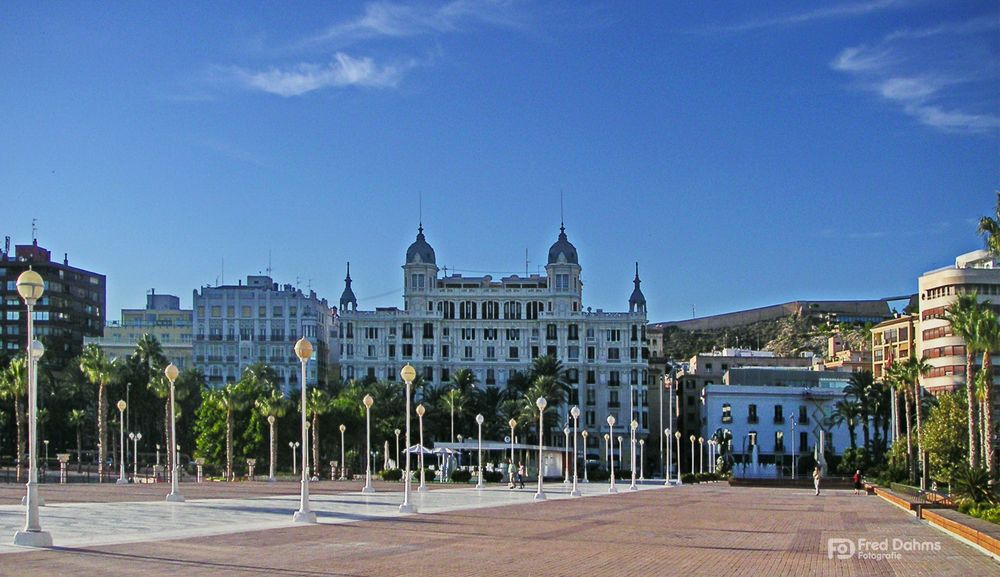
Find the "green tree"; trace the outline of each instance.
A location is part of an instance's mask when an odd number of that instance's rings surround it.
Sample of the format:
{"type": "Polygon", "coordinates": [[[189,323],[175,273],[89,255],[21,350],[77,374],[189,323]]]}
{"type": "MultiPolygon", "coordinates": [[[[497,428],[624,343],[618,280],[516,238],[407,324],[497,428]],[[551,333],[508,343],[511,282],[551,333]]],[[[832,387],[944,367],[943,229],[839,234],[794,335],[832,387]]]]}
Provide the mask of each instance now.
{"type": "Polygon", "coordinates": [[[903,362],[896,362],[891,365],[887,372],[886,379],[895,391],[902,396],[905,414],[906,454],[907,467],[910,472],[910,482],[915,482],[915,475],[912,468],[913,458],[912,427],[911,403],[910,401],[911,391],[905,371],[903,362]]]}
{"type": "Polygon", "coordinates": [[[455,443],[455,415],[456,409],[461,410],[475,388],[477,381],[475,373],[465,367],[452,373],[449,382],[451,389],[445,396],[445,401],[451,412],[451,442],[455,443]]]}
{"type": "Polygon", "coordinates": [[[978,232],[984,236],[986,248],[994,257],[1000,257],[1000,192],[997,192],[997,201],[995,215],[995,219],[988,216],[981,217],[978,226],[978,232]]]}
{"type": "Polygon", "coordinates": [[[286,414],[288,406],[288,402],[280,391],[276,389],[271,391],[267,396],[260,397],[255,400],[255,409],[259,415],[269,422],[269,464],[272,478],[277,465],[277,446],[276,421],[286,414]]]}
{"type": "Polygon", "coordinates": [[[834,411],[831,415],[831,425],[838,425],[842,423],[846,423],[848,428],[851,450],[856,451],[857,447],[856,438],[857,436],[856,429],[861,412],[859,403],[855,401],[841,400],[835,404],[834,411]]]}
{"type": "Polygon", "coordinates": [[[985,467],[988,473],[993,476],[995,472],[995,452],[992,440],[994,428],[992,410],[993,402],[993,376],[992,353],[1000,349],[1000,326],[997,315],[987,301],[981,305],[982,309],[979,319],[979,325],[976,330],[979,348],[982,353],[982,359],[978,389],[981,391],[981,412],[983,448],[985,467]]]}
{"type": "MultiPolygon", "coordinates": [[[[849,385],[843,390],[845,395],[853,398],[858,405],[862,428],[863,446],[871,451],[869,428],[870,419],[875,412],[874,407],[875,402],[873,373],[869,370],[851,373],[849,385]]],[[[877,425],[874,430],[877,439],[877,425]]]]}
{"type": "Polygon", "coordinates": [[[226,478],[230,481],[234,480],[235,476],[233,468],[233,436],[234,414],[245,407],[247,403],[245,391],[238,383],[229,383],[224,387],[213,392],[208,398],[210,402],[215,404],[225,414],[226,458],[226,478]]]}
{"type": "Polygon", "coordinates": [[[911,355],[907,360],[902,363],[901,375],[912,387],[912,393],[914,400],[914,409],[916,420],[917,456],[911,455],[911,476],[915,478],[916,464],[923,449],[921,436],[922,422],[922,389],[920,385],[920,379],[930,371],[931,367],[924,357],[918,359],[915,355],[911,355]]]}
{"type": "Polygon", "coordinates": [[[970,467],[974,469],[980,466],[978,446],[979,428],[978,408],[974,388],[974,367],[975,357],[980,340],[979,330],[982,325],[981,319],[982,309],[976,293],[966,293],[958,296],[946,312],[946,318],[951,324],[953,333],[964,340],[966,347],[966,383],[968,410],[969,444],[968,457],[970,467]]]}
{"type": "Polygon", "coordinates": [[[319,449],[319,417],[329,412],[332,407],[331,399],[328,393],[321,389],[317,388],[313,388],[308,391],[306,400],[307,412],[310,416],[311,420],[312,465],[313,477],[319,477],[320,472],[319,449]]]}
{"type": "Polygon", "coordinates": [[[106,396],[108,384],[113,380],[118,369],[118,363],[107,359],[98,345],[91,344],[84,347],[80,357],[80,368],[86,379],[92,384],[97,386],[98,394],[96,411],[97,417],[98,445],[98,480],[102,483],[108,445],[107,440],[107,401],[106,396]]]}
{"type": "Polygon", "coordinates": [[[27,364],[24,356],[14,357],[0,375],[0,398],[12,400],[15,418],[16,434],[16,480],[20,482],[24,465],[23,460],[25,453],[25,437],[24,430],[26,419],[25,410],[20,401],[26,397],[28,388],[27,381],[27,364]]]}
{"type": "Polygon", "coordinates": [[[76,430],[77,459],[77,472],[82,474],[82,430],[86,417],[86,412],[81,409],[72,409],[67,416],[67,423],[76,430]]]}
{"type": "Polygon", "coordinates": [[[929,455],[930,476],[940,482],[951,483],[956,471],[965,466],[968,443],[968,418],[967,401],[963,392],[941,394],[938,398],[938,404],[929,411],[922,435],[924,446],[929,455]]]}

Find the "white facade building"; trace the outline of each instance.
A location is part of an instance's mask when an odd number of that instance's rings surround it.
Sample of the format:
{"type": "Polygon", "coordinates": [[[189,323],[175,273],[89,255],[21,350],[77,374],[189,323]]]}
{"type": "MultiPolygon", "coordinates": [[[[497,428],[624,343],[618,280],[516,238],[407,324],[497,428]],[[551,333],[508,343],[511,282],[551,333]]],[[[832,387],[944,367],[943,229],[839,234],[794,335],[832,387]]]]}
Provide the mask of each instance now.
{"type": "Polygon", "coordinates": [[[308,363],[306,380],[309,385],[327,382],[329,369],[336,364],[334,341],[336,337],[332,310],[325,299],[319,299],[314,291],[306,294],[288,284],[280,286],[267,276],[248,276],[246,284],[205,287],[193,293],[194,365],[202,370],[209,385],[216,387],[238,380],[247,366],[257,362],[265,363],[275,370],[284,389],[299,385],[300,363],[293,350],[296,341],[304,335],[314,346],[314,362],[308,363]]]}
{"type": "MultiPolygon", "coordinates": [[[[729,368],[723,384],[709,384],[704,388],[702,409],[705,425],[705,439],[728,432],[732,434],[732,450],[738,462],[749,459],[756,444],[760,461],[790,468],[793,453],[800,457],[812,454],[820,439],[820,431],[825,431],[826,451],[839,455],[851,445],[847,423],[838,423],[831,419],[837,402],[844,399],[843,389],[850,383],[850,373],[771,367],[729,368]]],[[[855,425],[858,445],[862,444],[861,422],[855,425]]]]}
{"type": "Polygon", "coordinates": [[[454,372],[465,367],[475,373],[479,387],[504,387],[513,373],[529,371],[533,358],[550,354],[562,362],[571,393],[562,408],[562,423],[567,421],[565,413],[575,404],[582,410],[580,426],[589,429],[590,455],[598,457],[598,441],[608,429],[606,421],[609,414],[617,417],[616,434],[627,435],[630,401],[644,437],[648,424],[645,387],[648,365],[645,347],[646,303],[640,287],[637,267],[628,312],[594,312],[583,306],[581,272],[577,252],[562,228],[557,241],[549,249],[545,275],[509,276],[495,280],[491,276],[467,277],[458,274],[439,276],[435,252],[426,240],[421,225],[403,264],[404,308],[379,308],[373,311],[358,311],[349,271],[339,313],[342,375],[346,379],[397,379],[400,368],[407,363],[414,365],[427,383],[446,383],[454,372]]]}

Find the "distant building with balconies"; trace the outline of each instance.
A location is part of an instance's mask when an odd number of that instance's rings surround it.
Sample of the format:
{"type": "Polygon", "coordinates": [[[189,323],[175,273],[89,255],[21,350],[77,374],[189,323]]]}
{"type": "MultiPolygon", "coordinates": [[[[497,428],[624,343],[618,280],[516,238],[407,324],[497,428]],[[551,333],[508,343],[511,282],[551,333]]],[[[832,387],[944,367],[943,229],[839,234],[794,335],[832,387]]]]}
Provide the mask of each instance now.
{"type": "Polygon", "coordinates": [[[192,367],[193,342],[192,319],[192,309],[181,309],[179,296],[164,294],[156,294],[154,289],[146,297],[146,307],[142,309],[121,309],[121,321],[111,321],[104,327],[103,337],[89,337],[85,339],[84,344],[98,344],[109,359],[126,358],[133,354],[140,339],[146,334],[156,338],[166,358],[182,370],[192,367]]]}

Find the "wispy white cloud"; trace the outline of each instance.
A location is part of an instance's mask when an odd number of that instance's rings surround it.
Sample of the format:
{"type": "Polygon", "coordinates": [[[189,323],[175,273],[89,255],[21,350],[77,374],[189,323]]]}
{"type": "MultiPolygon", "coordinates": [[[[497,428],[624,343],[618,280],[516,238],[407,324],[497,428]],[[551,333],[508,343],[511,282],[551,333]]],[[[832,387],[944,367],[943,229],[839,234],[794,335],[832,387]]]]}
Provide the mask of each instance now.
{"type": "Polygon", "coordinates": [[[357,58],[338,52],[330,63],[321,65],[306,63],[300,63],[284,69],[273,67],[259,71],[253,71],[242,69],[234,69],[235,77],[246,87],[286,97],[302,95],[323,88],[341,86],[379,87],[396,87],[406,69],[411,67],[410,63],[402,65],[387,65],[379,66],[369,57],[357,58]]]}
{"type": "Polygon", "coordinates": [[[947,22],[923,29],[903,29],[890,33],[874,44],[849,47],[841,51],[829,64],[832,69],[850,75],[860,87],[876,95],[884,101],[899,106],[903,112],[925,125],[946,132],[984,132],[1000,128],[1000,117],[996,113],[998,102],[996,90],[998,71],[990,44],[998,29],[995,17],[979,17],[963,21],[947,22]]]}
{"type": "Polygon", "coordinates": [[[373,2],[366,5],[362,14],[355,18],[332,25],[322,32],[302,42],[304,46],[325,44],[332,42],[351,42],[378,37],[394,37],[398,38],[440,33],[453,33],[477,25],[487,25],[497,27],[517,27],[523,23],[512,8],[517,3],[510,0],[453,0],[439,5],[421,4],[408,4],[388,2],[373,2]]]}
{"type": "Polygon", "coordinates": [[[871,1],[839,4],[788,15],[757,19],[733,25],[723,27],[723,29],[731,31],[745,31],[759,29],[803,24],[815,21],[846,18],[866,15],[871,13],[894,8],[907,3],[906,0],[869,0],[871,1]]]}

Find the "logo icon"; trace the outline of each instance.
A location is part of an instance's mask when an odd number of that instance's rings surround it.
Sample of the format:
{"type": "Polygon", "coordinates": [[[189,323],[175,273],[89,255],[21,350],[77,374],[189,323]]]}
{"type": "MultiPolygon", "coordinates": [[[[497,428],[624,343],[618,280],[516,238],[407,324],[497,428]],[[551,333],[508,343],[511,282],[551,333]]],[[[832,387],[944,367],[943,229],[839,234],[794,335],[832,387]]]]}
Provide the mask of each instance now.
{"type": "Polygon", "coordinates": [[[830,538],[828,541],[828,559],[833,559],[835,558],[839,560],[849,559],[853,557],[856,551],[856,546],[853,540],[841,538],[830,538]]]}

